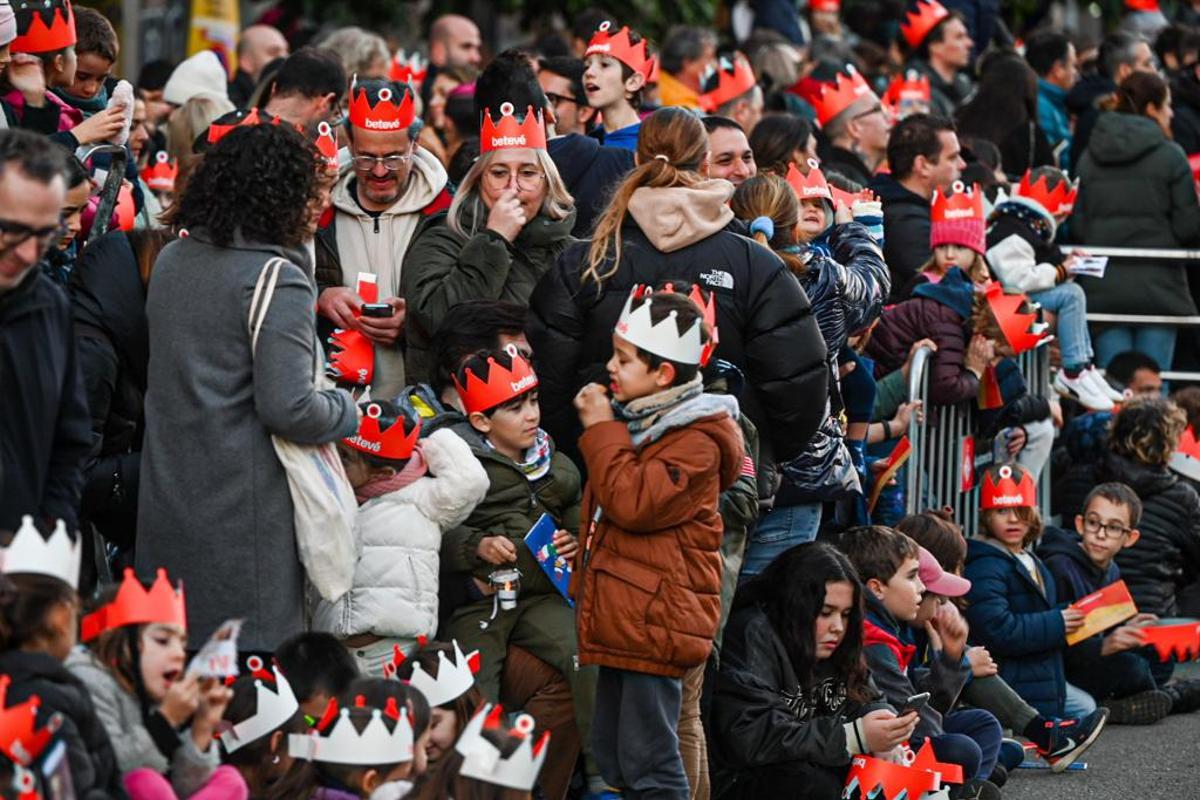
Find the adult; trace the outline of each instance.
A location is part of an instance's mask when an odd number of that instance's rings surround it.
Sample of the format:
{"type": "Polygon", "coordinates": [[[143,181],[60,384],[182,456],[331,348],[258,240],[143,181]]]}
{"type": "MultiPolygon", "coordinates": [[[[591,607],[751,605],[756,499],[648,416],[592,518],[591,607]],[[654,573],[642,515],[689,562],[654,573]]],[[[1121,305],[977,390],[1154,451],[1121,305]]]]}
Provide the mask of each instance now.
{"type": "Polygon", "coordinates": [[[659,98],[662,106],[677,106],[694,109],[700,108],[699,99],[706,73],[716,62],[717,37],[713,30],[704,27],[684,25],[675,25],[670,28],[663,40],[660,51],[659,98]]]}
{"type": "Polygon", "coordinates": [[[1063,32],[1046,28],[1033,33],[1026,42],[1025,58],[1038,77],[1037,121],[1055,155],[1056,165],[1065,170],[1069,169],[1071,164],[1071,146],[1073,135],[1067,103],[1067,95],[1079,79],[1076,50],[1074,45],[1063,32]]]}
{"type": "Polygon", "coordinates": [[[537,79],[553,111],[555,131],[559,134],[586,134],[595,116],[595,110],[588,105],[583,85],[584,62],[569,55],[540,59],[537,79]]]}
{"type": "Polygon", "coordinates": [[[972,89],[972,83],[966,71],[971,62],[973,43],[962,14],[958,11],[949,11],[936,0],[916,0],[915,7],[899,27],[912,55],[908,66],[929,78],[933,114],[952,118],[959,105],[966,100],[972,89]]]}
{"type": "Polygon", "coordinates": [[[212,50],[203,50],[180,63],[172,72],[163,88],[162,99],[172,110],[186,104],[190,99],[198,97],[204,98],[218,105],[221,109],[219,113],[227,113],[235,108],[228,95],[227,74],[217,55],[212,50]]]}
{"type": "Polygon", "coordinates": [[[1110,360],[1105,371],[1105,376],[1121,390],[1127,390],[1132,396],[1143,395],[1158,396],[1162,395],[1164,386],[1161,374],[1161,368],[1156,360],[1138,351],[1130,350],[1116,355],[1110,360]]]}
{"type": "Polygon", "coordinates": [[[531,299],[530,341],[538,360],[543,426],[565,450],[577,440],[579,430],[570,399],[590,380],[606,384],[613,328],[634,285],[673,281],[682,286],[696,284],[715,295],[720,338],[714,357],[734,363],[746,373],[747,385],[740,398],[743,410],[762,434],[762,464],[789,459],[804,447],[821,421],[828,384],[823,341],[805,294],[775,254],[726,228],[734,217],[727,204],[734,188],[727,181],[703,179],[699,171],[709,149],[704,129],[697,116],[684,109],[662,108],[646,118],[639,138],[636,169],[620,184],[605,214],[598,220],[592,240],[570,246],[536,288],[531,299]]]}
{"type": "Polygon", "coordinates": [[[821,129],[824,146],[818,148],[823,169],[833,170],[862,185],[866,185],[885,159],[888,140],[892,125],[891,115],[865,81],[853,68],[848,66],[845,71],[838,73],[834,83],[827,85],[821,92],[817,100],[816,110],[821,129]]]}
{"type": "Polygon", "coordinates": [[[410,383],[430,381],[434,370],[430,352],[433,337],[450,308],[464,301],[486,299],[526,304],[535,286],[570,242],[574,218],[573,203],[547,151],[541,112],[516,113],[509,103],[485,117],[480,138],[481,154],[460,184],[448,212],[434,217],[410,246],[401,275],[401,292],[408,309],[406,376],[410,383]]]}
{"type": "MultiPolygon", "coordinates": [[[[1175,114],[1172,123],[1173,138],[1184,150],[1190,156],[1200,153],[1200,59],[1193,63],[1183,66],[1172,81],[1171,92],[1175,114]]],[[[1196,35],[1200,37],[1200,31],[1196,35]]]]}
{"type": "Polygon", "coordinates": [[[897,296],[931,257],[930,238],[930,202],[935,188],[943,188],[958,180],[964,165],[954,125],[949,119],[923,114],[914,114],[899,122],[892,132],[886,151],[891,174],[877,174],[869,185],[883,203],[885,241],[884,253],[892,278],[892,301],[897,301],[897,296]]]}
{"type": "Polygon", "coordinates": [[[226,618],[244,618],[238,648],[247,651],[270,651],[280,640],[305,629],[304,573],[296,553],[293,505],[286,474],[271,443],[272,434],[300,444],[327,443],[355,433],[358,415],[350,394],[340,390],[316,390],[313,371],[319,355],[313,312],[315,301],[306,246],[326,201],[316,148],[289,126],[258,125],[237,127],[211,148],[190,178],[170,218],[171,228],[189,233],[164,249],[156,263],[146,305],[151,342],[138,520],[137,571],[147,579],[163,566],[171,576],[206,591],[191,595],[188,609],[189,637],[203,643],[226,618]],[[285,260],[254,347],[248,323],[252,298],[263,266],[276,256],[285,260]]]}
{"type": "Polygon", "coordinates": [[[806,120],[789,113],[778,112],[765,114],[748,139],[759,170],[772,173],[785,178],[790,166],[794,165],[803,173],[807,174],[809,162],[817,157],[817,144],[812,127],[806,120]]]}
{"type": "MultiPolygon", "coordinates": [[[[1200,208],[1186,154],[1170,139],[1171,101],[1167,83],[1155,73],[1130,73],[1120,85],[1114,110],[1101,115],[1078,167],[1080,188],[1071,227],[1078,240],[1091,245],[1149,248],[1184,248],[1200,244],[1200,208]]],[[[1135,261],[1110,260],[1104,279],[1080,279],[1088,296],[1088,310],[1100,313],[1148,314],[1188,316],[1197,314],[1185,265],[1179,261],[1139,259],[1135,261]]],[[[1165,371],[1173,365],[1177,329],[1170,326],[1108,326],[1093,338],[1097,361],[1102,367],[1117,353],[1135,348],[1153,357],[1165,371]]]]}
{"type": "Polygon", "coordinates": [[[992,141],[1000,149],[1002,170],[1009,176],[1016,177],[1035,167],[1053,164],[1054,157],[1052,149],[1038,122],[1038,81],[1036,73],[1017,53],[1010,51],[993,51],[980,60],[980,81],[972,98],[957,111],[957,125],[959,134],[992,141]]]}
{"type": "Polygon", "coordinates": [[[286,58],[289,53],[288,42],[278,29],[269,25],[256,24],[247,27],[241,32],[236,47],[237,69],[233,79],[228,86],[229,99],[239,108],[246,108],[259,82],[265,67],[277,58],[286,58]]]}
{"type": "Polygon", "coordinates": [[[730,119],[738,123],[747,134],[751,134],[763,115],[765,104],[763,90],[758,84],[755,73],[749,61],[738,52],[732,59],[722,58],[703,82],[702,92],[699,98],[700,107],[709,113],[730,119]]]}
{"type": "Polygon", "coordinates": [[[429,36],[429,59],[431,67],[439,69],[449,66],[464,66],[478,69],[482,62],[482,42],[479,29],[471,19],[457,14],[446,14],[435,19],[431,26],[429,36]]]}
{"type": "Polygon", "coordinates": [[[374,396],[382,398],[395,397],[405,385],[403,353],[399,341],[405,318],[405,304],[401,297],[401,267],[408,247],[421,221],[450,203],[445,191],[447,175],[439,160],[415,142],[424,124],[414,111],[412,94],[408,85],[376,80],[361,81],[352,88],[353,103],[346,128],[353,168],[340,179],[333,191],[334,218],[317,235],[316,279],[320,293],[318,312],[338,327],[361,332],[374,343],[374,396]],[[362,298],[356,293],[359,273],[375,274],[380,302],[390,305],[393,313],[384,317],[361,315],[362,298]]]}
{"type": "Polygon", "coordinates": [[[386,42],[381,36],[356,26],[347,26],[334,31],[319,43],[318,47],[337,56],[342,62],[345,73],[350,76],[357,76],[358,80],[381,79],[386,78],[392,57],[386,42]]]}
{"type": "Polygon", "coordinates": [[[53,519],[63,519],[74,529],[84,480],[83,465],[91,445],[88,409],[77,361],[67,297],[36,265],[63,234],[62,210],[66,195],[66,152],[42,136],[23,130],[0,130],[0,300],[0,529],[16,531],[26,513],[52,525],[53,519]]]}
{"type": "Polygon", "coordinates": [[[268,114],[303,128],[313,128],[322,121],[329,121],[339,114],[347,83],[347,76],[340,60],[330,52],[312,47],[304,47],[287,57],[271,82],[263,109],[268,114]]]}
{"type": "Polygon", "coordinates": [[[735,187],[757,174],[757,167],[755,156],[742,126],[733,120],[725,117],[712,115],[703,118],[702,122],[708,135],[709,145],[709,157],[705,165],[705,175],[710,178],[720,178],[730,181],[735,187]]]}
{"type": "Polygon", "coordinates": [[[1116,92],[1118,85],[1134,72],[1155,72],[1154,52],[1144,38],[1131,33],[1117,31],[1106,36],[1099,47],[1096,63],[1096,72],[1082,77],[1068,94],[1067,107],[1077,118],[1072,146],[1076,164],[1086,150],[1092,130],[1101,112],[1101,104],[1116,92]]]}

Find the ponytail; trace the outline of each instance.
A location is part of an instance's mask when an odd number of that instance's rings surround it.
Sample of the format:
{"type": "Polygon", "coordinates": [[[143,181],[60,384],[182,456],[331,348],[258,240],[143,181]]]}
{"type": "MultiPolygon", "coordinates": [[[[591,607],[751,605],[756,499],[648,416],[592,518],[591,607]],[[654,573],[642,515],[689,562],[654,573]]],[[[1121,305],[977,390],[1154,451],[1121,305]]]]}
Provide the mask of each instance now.
{"type": "Polygon", "coordinates": [[[1134,72],[1124,79],[1113,96],[1104,103],[1106,109],[1128,114],[1145,115],[1150,105],[1160,109],[1167,103],[1168,93],[1168,86],[1165,80],[1155,72],[1134,72]]]}
{"type": "Polygon", "coordinates": [[[798,243],[797,228],[799,217],[799,202],[792,188],[784,179],[770,173],[762,173],[746,180],[736,189],[731,201],[731,208],[738,219],[749,222],[752,238],[760,244],[772,250],[780,257],[791,272],[798,276],[803,274],[807,268],[806,262],[794,251],[798,243]]]}

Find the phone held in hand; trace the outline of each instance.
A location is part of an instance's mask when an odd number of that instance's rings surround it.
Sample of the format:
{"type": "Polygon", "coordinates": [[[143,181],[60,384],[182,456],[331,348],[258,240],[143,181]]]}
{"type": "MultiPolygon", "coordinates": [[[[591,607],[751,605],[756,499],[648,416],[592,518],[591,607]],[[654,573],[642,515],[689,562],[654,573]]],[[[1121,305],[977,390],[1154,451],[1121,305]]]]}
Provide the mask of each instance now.
{"type": "Polygon", "coordinates": [[[389,303],[364,303],[361,308],[362,315],[366,317],[379,318],[385,318],[393,316],[395,310],[389,303]]]}
{"type": "Polygon", "coordinates": [[[918,712],[928,704],[930,697],[930,692],[923,692],[908,697],[897,712],[898,716],[903,716],[914,711],[918,712]]]}

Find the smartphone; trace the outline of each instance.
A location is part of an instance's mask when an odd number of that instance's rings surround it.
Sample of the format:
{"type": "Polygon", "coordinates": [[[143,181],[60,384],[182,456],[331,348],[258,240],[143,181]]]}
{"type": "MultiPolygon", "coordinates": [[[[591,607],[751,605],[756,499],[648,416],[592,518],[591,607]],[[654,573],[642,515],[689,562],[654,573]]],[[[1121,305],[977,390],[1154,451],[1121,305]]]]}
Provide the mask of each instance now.
{"type": "Polygon", "coordinates": [[[908,697],[897,713],[898,716],[903,716],[912,711],[918,712],[928,704],[930,697],[930,692],[924,692],[908,697]]]}
{"type": "Polygon", "coordinates": [[[364,303],[361,308],[361,312],[363,316],[377,318],[384,318],[393,316],[395,310],[389,303],[364,303]]]}

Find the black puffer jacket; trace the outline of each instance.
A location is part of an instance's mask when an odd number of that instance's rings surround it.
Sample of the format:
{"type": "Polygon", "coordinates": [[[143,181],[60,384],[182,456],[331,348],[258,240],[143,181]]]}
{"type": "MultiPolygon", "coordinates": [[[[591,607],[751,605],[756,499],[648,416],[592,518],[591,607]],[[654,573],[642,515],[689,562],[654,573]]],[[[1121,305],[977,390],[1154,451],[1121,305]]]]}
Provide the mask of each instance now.
{"type": "Polygon", "coordinates": [[[932,255],[930,244],[931,216],[930,201],[904,187],[892,175],[880,173],[873,177],[869,187],[880,197],[883,205],[885,238],[884,256],[892,277],[892,294],[890,301],[894,303],[902,299],[902,293],[932,255]]]}
{"type": "Polygon", "coordinates": [[[800,283],[808,296],[832,362],[851,334],[862,329],[879,316],[891,288],[891,279],[880,248],[863,224],[851,222],[834,226],[830,231],[827,245],[830,255],[825,255],[822,249],[812,248],[806,253],[807,261],[806,270],[800,277],[800,283]]]}
{"type": "MultiPolygon", "coordinates": [[[[620,263],[601,286],[582,282],[590,241],[570,246],[536,288],[530,300],[529,340],[533,346],[540,383],[542,423],[564,452],[574,455],[580,430],[571,399],[590,380],[608,385],[605,364],[612,355],[612,332],[634,284],[657,285],[670,279],[685,286],[695,283],[716,294],[719,343],[713,357],[733,363],[746,373],[747,385],[741,396],[742,409],[762,433],[762,463],[771,464],[792,458],[804,447],[822,421],[828,388],[826,348],[806,294],[778,257],[768,249],[717,224],[716,228],[666,252],[657,248],[631,215],[622,229],[623,245],[620,263]]],[[[714,181],[704,184],[706,200],[700,190],[637,190],[675,193],[685,215],[697,214],[697,207],[716,199],[723,208],[724,200],[712,193],[714,181]]],[[[712,212],[707,219],[729,219],[712,212]]],[[[681,225],[692,227],[697,222],[690,218],[681,225]]]]}
{"type": "Polygon", "coordinates": [[[91,697],[83,683],[58,660],[45,653],[14,650],[0,654],[0,673],[9,676],[12,681],[5,703],[10,706],[36,694],[41,700],[37,723],[43,726],[50,715],[57,712],[63,716],[58,735],[66,745],[75,796],[81,800],[108,800],[126,797],[114,751],[106,731],[96,713],[91,697]]]}
{"type": "MultiPolygon", "coordinates": [[[[1143,503],[1143,513],[1138,528],[1142,536],[1135,545],[1119,552],[1116,561],[1139,610],[1166,617],[1177,614],[1176,593],[1179,588],[1195,581],[1200,573],[1200,495],[1187,483],[1165,467],[1150,467],[1106,451],[1091,471],[1090,480],[1074,480],[1069,484],[1077,493],[1106,481],[1119,481],[1132,487],[1143,503]]],[[[1080,512],[1086,493],[1063,498],[1063,519],[1071,519],[1080,512]]]]}

